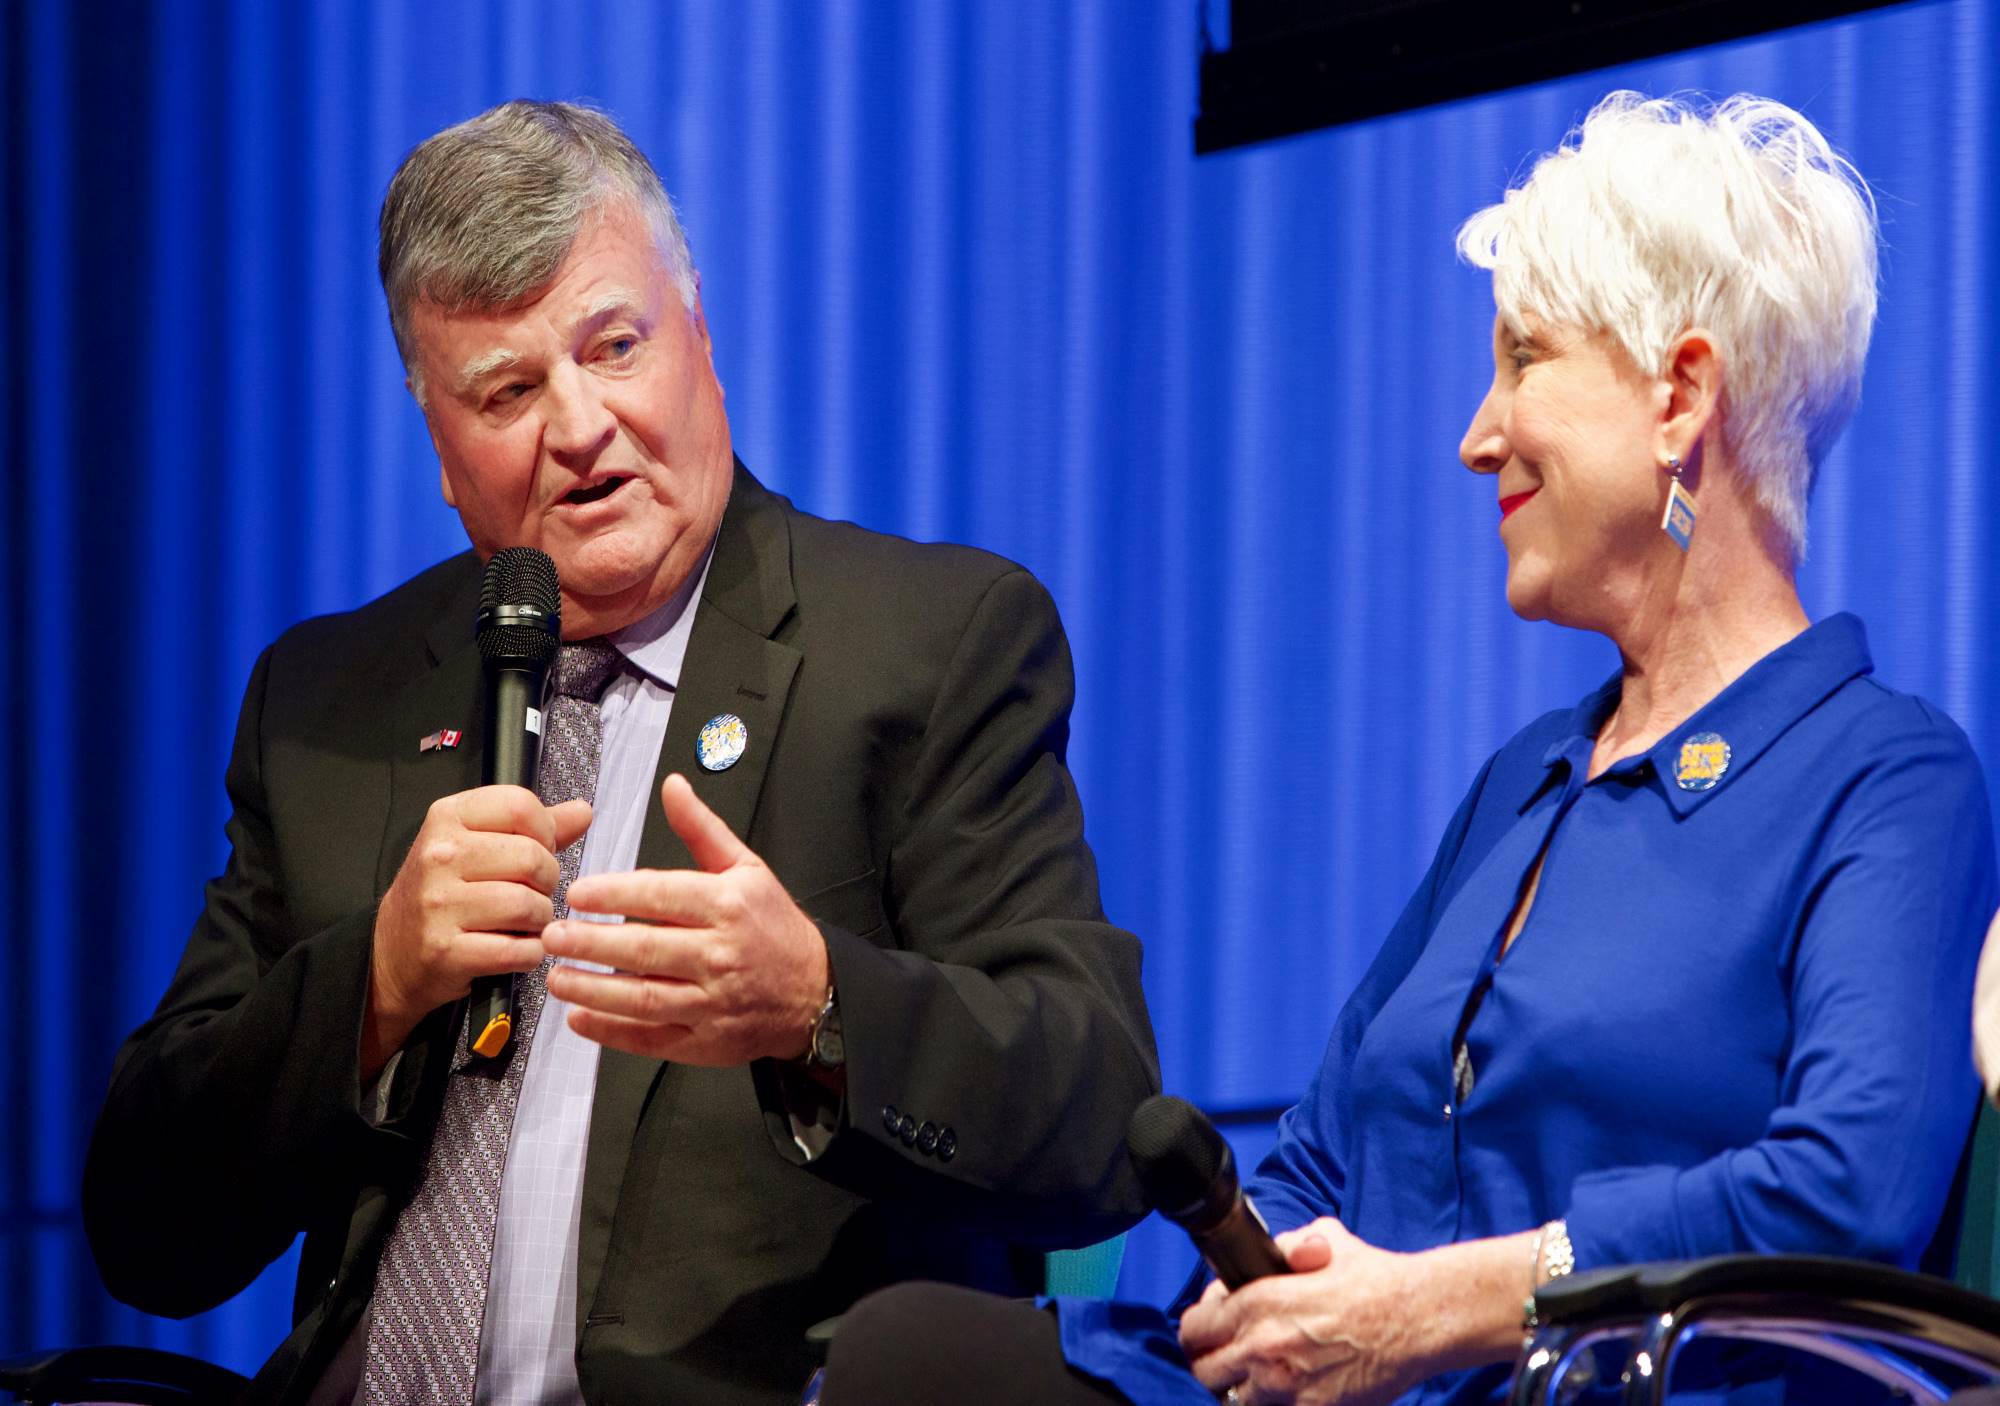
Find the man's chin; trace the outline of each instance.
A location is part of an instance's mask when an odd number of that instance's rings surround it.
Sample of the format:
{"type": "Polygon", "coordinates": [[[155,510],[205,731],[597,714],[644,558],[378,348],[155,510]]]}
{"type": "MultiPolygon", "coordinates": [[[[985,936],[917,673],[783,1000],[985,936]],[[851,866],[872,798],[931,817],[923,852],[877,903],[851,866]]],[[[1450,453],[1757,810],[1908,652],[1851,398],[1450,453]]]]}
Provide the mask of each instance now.
{"type": "Polygon", "coordinates": [[[643,550],[626,550],[623,543],[591,542],[575,552],[553,553],[563,594],[565,637],[575,638],[613,631],[642,618],[662,603],[679,582],[664,580],[668,549],[656,546],[643,550]],[[569,628],[573,624],[588,627],[580,631],[569,628]]]}
{"type": "Polygon", "coordinates": [[[642,533],[618,532],[605,534],[574,544],[551,544],[551,550],[565,594],[588,598],[616,598],[642,589],[657,575],[671,548],[671,542],[640,540],[642,533]]]}

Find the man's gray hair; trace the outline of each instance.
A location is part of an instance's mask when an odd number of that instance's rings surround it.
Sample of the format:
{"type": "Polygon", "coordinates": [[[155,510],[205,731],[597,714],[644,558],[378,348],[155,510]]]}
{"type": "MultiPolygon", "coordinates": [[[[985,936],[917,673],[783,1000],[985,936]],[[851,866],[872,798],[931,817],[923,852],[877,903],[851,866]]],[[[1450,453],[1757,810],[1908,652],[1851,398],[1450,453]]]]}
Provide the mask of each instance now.
{"type": "Polygon", "coordinates": [[[404,159],[390,182],[380,213],[378,266],[403,364],[419,404],[426,398],[410,322],[417,303],[428,300],[452,312],[506,308],[552,281],[590,215],[609,201],[630,200],[647,219],[686,310],[697,306],[698,285],[686,237],[663,185],[648,159],[607,115],[577,104],[518,100],[503,104],[425,139],[404,159]]]}

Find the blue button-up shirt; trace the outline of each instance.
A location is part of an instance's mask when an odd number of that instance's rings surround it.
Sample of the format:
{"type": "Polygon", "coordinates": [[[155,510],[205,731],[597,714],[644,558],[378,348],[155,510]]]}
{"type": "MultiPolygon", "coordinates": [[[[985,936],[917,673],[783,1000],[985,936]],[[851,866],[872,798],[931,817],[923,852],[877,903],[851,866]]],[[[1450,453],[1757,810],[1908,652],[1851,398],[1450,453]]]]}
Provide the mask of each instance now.
{"type": "MultiPolygon", "coordinates": [[[[1452,820],[1431,868],[1336,1023],[1322,1066],[1247,1190],[1277,1232],[1333,1215],[1366,1241],[1400,1252],[1514,1232],[1566,1217],[1578,1268],[1746,1251],[1829,1253],[1916,1266],[1938,1226],[1979,1097],[1968,1048],[1973,968],[1997,896],[1991,815],[1980,767],[1960,729],[1926,702],[1875,683],[1861,622],[1844,614],[1821,623],[1767,656],[1653,748],[1587,777],[1596,735],[1619,699],[1617,678],[1571,709],[1540,718],[1490,759],[1452,820]],[[1502,935],[1535,860],[1547,848],[1539,889],[1522,931],[1501,957],[1502,935]],[[1462,1038],[1473,1076],[1461,1100],[1453,1044],[1470,1009],[1462,1038]]],[[[1184,1370],[1164,1319],[1065,1300],[1061,1324],[1070,1361],[1146,1402],[1207,1399],[1184,1370]]],[[[1509,1369],[1499,1366],[1427,1382],[1410,1400],[1485,1401],[1497,1394],[1509,1369]]]]}

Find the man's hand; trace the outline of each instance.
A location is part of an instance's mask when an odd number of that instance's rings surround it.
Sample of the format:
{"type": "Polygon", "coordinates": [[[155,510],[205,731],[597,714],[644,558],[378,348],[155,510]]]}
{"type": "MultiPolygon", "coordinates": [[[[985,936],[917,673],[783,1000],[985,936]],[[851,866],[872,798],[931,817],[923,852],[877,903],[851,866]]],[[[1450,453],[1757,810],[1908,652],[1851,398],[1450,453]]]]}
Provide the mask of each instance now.
{"type": "Polygon", "coordinates": [[[1256,1280],[1231,1293],[1216,1281],[1180,1321],[1180,1343],[1201,1383],[1219,1393],[1232,1386],[1244,1406],[1272,1403],[1377,1403],[1390,1401],[1438,1369],[1425,1350],[1426,1299],[1414,1268],[1419,1257],[1383,1251],[1360,1241],[1336,1220],[1324,1219],[1276,1238],[1294,1272],[1256,1280]]]}
{"type": "Polygon", "coordinates": [[[638,1054],[702,1066],[739,1066],[761,1057],[794,1059],[806,1054],[812,1023],[824,1002],[830,971],[823,937],[767,866],[695,794],[685,778],[672,774],[661,787],[664,816],[689,850],[697,870],[651,870],[587,876],[574,882],[567,895],[572,911],[625,915],[621,925],[572,920],[550,923],[541,944],[556,957],[610,966],[609,974],[557,964],[548,974],[548,991],[573,1006],[567,1019],[577,1033],[605,1045],[638,1054]]]}
{"type": "Polygon", "coordinates": [[[486,786],[435,801],[377,912],[362,1056],[363,1083],[372,1080],[425,1016],[440,1006],[467,995],[475,977],[533,970],[544,957],[539,933],[552,917],[551,896],[559,875],[558,853],[583,835],[591,820],[591,804],[578,800],[547,808],[527,789],[510,786],[486,786]]]}

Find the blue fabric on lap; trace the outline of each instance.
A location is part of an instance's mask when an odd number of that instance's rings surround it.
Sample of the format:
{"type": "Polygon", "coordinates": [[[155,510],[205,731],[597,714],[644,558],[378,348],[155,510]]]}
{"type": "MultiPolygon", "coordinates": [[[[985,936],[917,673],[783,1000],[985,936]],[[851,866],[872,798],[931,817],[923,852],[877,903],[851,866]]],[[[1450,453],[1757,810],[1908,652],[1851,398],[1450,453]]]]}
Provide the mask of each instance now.
{"type": "Polygon", "coordinates": [[[1064,1356],[1075,1370],[1112,1385],[1143,1406],[1212,1406],[1214,1399],[1196,1380],[1178,1344],[1176,1325],[1162,1310],[1150,1306],[1109,1300],[1061,1296],[1037,1301],[1056,1310],[1064,1356]]]}

